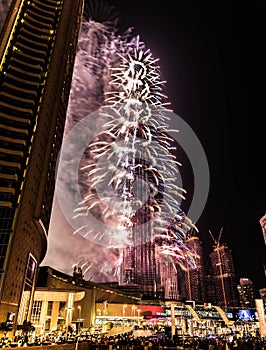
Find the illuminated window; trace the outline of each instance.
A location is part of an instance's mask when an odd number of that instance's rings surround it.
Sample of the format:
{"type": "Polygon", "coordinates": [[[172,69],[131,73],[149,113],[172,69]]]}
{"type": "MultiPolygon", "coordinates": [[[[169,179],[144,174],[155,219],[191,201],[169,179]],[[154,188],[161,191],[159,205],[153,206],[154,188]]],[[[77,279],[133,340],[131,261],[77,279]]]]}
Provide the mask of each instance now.
{"type": "Polygon", "coordinates": [[[52,311],[53,301],[48,301],[47,314],[47,316],[51,316],[52,315],[52,311]]]}
{"type": "Polygon", "coordinates": [[[39,323],[40,319],[42,305],[42,301],[34,301],[32,309],[31,318],[31,322],[34,323],[39,323]]]}
{"type": "Polygon", "coordinates": [[[47,319],[45,322],[45,331],[49,331],[50,329],[51,319],[47,319]]]}

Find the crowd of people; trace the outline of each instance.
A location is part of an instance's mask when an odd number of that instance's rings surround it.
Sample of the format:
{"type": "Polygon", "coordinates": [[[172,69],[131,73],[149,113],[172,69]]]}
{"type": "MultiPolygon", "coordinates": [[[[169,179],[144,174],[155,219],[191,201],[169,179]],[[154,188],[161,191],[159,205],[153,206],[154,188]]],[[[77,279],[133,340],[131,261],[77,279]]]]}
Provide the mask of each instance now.
{"type": "Polygon", "coordinates": [[[51,334],[41,337],[36,336],[30,340],[27,336],[17,336],[12,340],[7,337],[1,339],[0,344],[1,348],[40,346],[46,346],[62,344],[75,344],[73,349],[77,350],[80,343],[88,343],[86,350],[161,350],[165,349],[188,350],[266,350],[266,338],[256,335],[247,334],[241,337],[235,334],[228,336],[205,336],[201,337],[183,336],[170,336],[165,333],[153,334],[149,333],[140,335],[132,330],[114,334],[103,333],[105,334],[97,334],[89,332],[82,332],[78,335],[69,333],[58,336],[51,334]]]}

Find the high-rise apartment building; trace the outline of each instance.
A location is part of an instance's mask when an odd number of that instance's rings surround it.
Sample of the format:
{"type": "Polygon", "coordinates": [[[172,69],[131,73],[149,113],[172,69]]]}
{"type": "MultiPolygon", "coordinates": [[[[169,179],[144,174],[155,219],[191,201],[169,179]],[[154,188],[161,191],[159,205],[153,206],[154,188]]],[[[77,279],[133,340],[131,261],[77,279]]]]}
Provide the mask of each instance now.
{"type": "Polygon", "coordinates": [[[238,286],[237,287],[239,293],[240,299],[240,305],[241,307],[246,309],[251,308],[255,308],[255,292],[253,282],[248,278],[240,278],[240,281],[238,286]]]}
{"type": "Polygon", "coordinates": [[[226,243],[222,244],[218,241],[213,250],[209,255],[210,256],[211,276],[212,274],[213,283],[215,291],[215,301],[217,306],[220,306],[225,308],[230,307],[235,307],[239,305],[239,300],[236,281],[235,272],[231,250],[228,247],[226,243]]]}
{"type": "Polygon", "coordinates": [[[205,278],[205,274],[204,257],[202,245],[198,236],[193,236],[188,240],[188,244],[197,256],[196,261],[196,266],[188,266],[185,274],[186,296],[186,300],[192,300],[198,302],[206,302],[205,278]]]}
{"type": "Polygon", "coordinates": [[[15,325],[29,319],[37,268],[44,257],[47,247],[47,237],[54,192],[57,157],[60,149],[63,135],[70,87],[78,37],[82,17],[83,1],[61,0],[18,0],[12,2],[0,35],[0,186],[0,322],[4,323],[11,318],[15,325]]]}

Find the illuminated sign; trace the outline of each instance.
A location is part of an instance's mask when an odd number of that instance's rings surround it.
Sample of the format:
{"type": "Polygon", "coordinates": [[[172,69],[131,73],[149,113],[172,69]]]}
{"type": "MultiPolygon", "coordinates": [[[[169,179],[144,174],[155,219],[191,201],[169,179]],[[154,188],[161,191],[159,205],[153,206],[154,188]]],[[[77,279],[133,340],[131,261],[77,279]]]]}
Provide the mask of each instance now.
{"type": "Polygon", "coordinates": [[[236,316],[237,320],[238,320],[246,322],[247,321],[256,321],[257,319],[256,311],[255,313],[253,310],[247,309],[239,309],[236,316]]]}
{"type": "Polygon", "coordinates": [[[7,317],[7,319],[5,325],[6,330],[12,330],[13,328],[15,316],[15,313],[12,312],[8,312],[7,317]]]}

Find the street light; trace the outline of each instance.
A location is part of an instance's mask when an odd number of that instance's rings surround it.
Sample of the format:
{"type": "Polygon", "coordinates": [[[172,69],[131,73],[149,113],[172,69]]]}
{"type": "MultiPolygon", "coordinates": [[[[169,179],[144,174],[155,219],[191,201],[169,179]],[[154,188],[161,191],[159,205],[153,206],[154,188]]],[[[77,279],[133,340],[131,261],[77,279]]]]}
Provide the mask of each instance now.
{"type": "Polygon", "coordinates": [[[80,329],[81,315],[81,306],[80,305],[78,306],[77,307],[79,311],[78,324],[78,334],[80,334],[80,329]]]}

